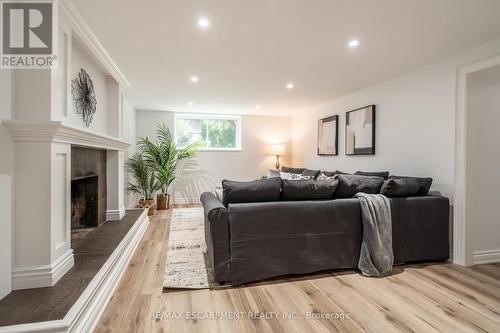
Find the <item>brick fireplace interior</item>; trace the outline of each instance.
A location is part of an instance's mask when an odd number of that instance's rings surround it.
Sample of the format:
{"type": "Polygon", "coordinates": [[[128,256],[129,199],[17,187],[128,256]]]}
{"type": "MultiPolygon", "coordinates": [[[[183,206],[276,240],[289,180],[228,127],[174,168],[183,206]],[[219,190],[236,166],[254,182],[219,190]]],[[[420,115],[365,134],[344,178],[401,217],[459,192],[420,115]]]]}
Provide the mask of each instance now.
{"type": "Polygon", "coordinates": [[[72,241],[77,241],[86,234],[92,230],[105,222],[106,210],[107,204],[106,199],[107,195],[106,180],[106,150],[77,147],[72,147],[71,152],[71,221],[72,241]]]}

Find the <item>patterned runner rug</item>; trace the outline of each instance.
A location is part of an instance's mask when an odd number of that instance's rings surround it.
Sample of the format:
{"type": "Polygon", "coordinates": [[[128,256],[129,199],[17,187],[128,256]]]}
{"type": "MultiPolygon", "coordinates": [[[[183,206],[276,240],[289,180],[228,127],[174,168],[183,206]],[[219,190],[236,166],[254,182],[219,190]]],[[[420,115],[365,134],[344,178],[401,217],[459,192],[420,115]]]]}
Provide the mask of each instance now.
{"type": "Polygon", "coordinates": [[[170,226],[170,231],[167,251],[166,268],[163,286],[164,291],[168,291],[168,289],[204,289],[218,286],[213,280],[206,248],[204,236],[204,223],[203,208],[177,208],[173,210],[170,226]]]}

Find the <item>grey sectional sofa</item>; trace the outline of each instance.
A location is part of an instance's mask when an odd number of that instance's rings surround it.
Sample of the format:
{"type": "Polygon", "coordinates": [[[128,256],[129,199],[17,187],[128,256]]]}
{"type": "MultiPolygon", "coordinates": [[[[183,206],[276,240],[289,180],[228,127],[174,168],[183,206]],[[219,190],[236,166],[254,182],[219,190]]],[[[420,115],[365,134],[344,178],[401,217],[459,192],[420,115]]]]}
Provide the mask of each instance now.
{"type": "MultiPolygon", "coordinates": [[[[325,270],[347,268],[357,268],[362,238],[362,225],[360,205],[358,199],[354,198],[321,200],[250,202],[229,203],[226,207],[212,192],[205,192],[201,196],[205,217],[205,232],[206,242],[215,280],[220,283],[240,284],[288,274],[302,274],[325,270]]],[[[391,202],[393,233],[393,248],[395,263],[422,261],[446,260],[449,256],[449,199],[438,195],[420,195],[422,196],[390,198],[391,202]]]]}

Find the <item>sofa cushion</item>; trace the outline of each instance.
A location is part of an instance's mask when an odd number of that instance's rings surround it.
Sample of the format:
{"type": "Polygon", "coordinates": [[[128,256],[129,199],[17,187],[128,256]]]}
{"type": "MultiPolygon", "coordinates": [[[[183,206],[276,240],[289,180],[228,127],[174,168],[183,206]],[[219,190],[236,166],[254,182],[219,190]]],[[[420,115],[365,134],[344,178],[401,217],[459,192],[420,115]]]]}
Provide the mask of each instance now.
{"type": "Polygon", "coordinates": [[[385,179],[386,181],[389,177],[389,171],[377,172],[371,172],[357,171],[356,170],[355,175],[372,176],[381,177],[385,179]]]}
{"type": "Polygon", "coordinates": [[[280,199],[281,183],[281,178],[270,178],[268,179],[264,179],[246,182],[226,180],[222,180],[223,192],[223,203],[226,207],[231,203],[265,202],[270,201],[276,201],[280,199]]]}
{"type": "Polygon", "coordinates": [[[420,183],[418,179],[404,178],[397,179],[391,178],[392,179],[385,180],[381,188],[380,193],[388,197],[409,197],[416,196],[419,191],[420,187],[420,183]]]}
{"type": "Polygon", "coordinates": [[[340,174],[335,177],[340,181],[334,194],[334,198],[352,198],[356,193],[361,192],[371,194],[375,194],[379,193],[381,187],[385,179],[381,177],[370,176],[352,175],[346,175],[340,174]]]}
{"type": "Polygon", "coordinates": [[[314,180],[319,175],[321,171],[319,170],[304,169],[301,175],[309,177],[312,177],[314,180]]]}
{"type": "Polygon", "coordinates": [[[395,179],[413,179],[418,180],[418,181],[420,185],[419,189],[416,195],[427,195],[431,187],[433,179],[428,177],[416,177],[400,176],[396,176],[392,175],[388,178],[395,179]]]}
{"type": "Polygon", "coordinates": [[[302,168],[295,168],[284,166],[283,166],[281,171],[284,172],[289,173],[300,174],[306,169],[302,168]]]}
{"type": "Polygon", "coordinates": [[[316,180],[309,179],[311,180],[301,180],[297,181],[285,180],[282,181],[282,192],[281,199],[286,201],[297,200],[313,200],[328,199],[332,198],[333,194],[337,187],[338,183],[338,179],[316,180]]]}

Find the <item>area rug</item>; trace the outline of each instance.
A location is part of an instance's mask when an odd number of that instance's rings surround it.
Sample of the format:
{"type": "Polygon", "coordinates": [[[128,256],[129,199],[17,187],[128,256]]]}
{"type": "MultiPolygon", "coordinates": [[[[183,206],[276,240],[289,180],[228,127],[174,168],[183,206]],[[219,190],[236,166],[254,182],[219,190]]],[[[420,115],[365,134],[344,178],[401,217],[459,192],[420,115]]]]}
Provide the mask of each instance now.
{"type": "Polygon", "coordinates": [[[170,225],[170,231],[167,249],[167,256],[163,287],[164,292],[170,289],[204,289],[218,286],[213,280],[213,275],[208,261],[207,250],[204,238],[204,215],[203,208],[177,208],[173,210],[170,225]]]}

